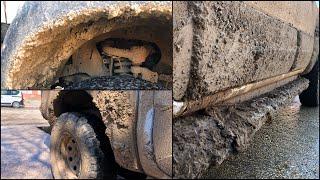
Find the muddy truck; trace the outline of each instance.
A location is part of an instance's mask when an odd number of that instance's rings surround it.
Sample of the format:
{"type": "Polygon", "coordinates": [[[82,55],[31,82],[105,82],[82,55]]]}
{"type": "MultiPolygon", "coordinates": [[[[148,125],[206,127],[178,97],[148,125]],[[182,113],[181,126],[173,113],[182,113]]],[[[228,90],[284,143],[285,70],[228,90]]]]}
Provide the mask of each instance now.
{"type": "Polygon", "coordinates": [[[319,68],[318,52],[319,48],[319,11],[314,2],[309,1],[301,2],[263,2],[259,1],[241,2],[173,2],[173,117],[173,178],[199,178],[204,174],[210,165],[219,165],[229,156],[245,150],[253,136],[265,122],[272,121],[272,114],[280,108],[288,104],[297,96],[302,93],[300,100],[303,105],[314,106],[318,105],[319,99],[319,68]]]}
{"type": "Polygon", "coordinates": [[[52,90],[50,91],[42,91],[41,104],[40,108],[43,116],[49,123],[52,128],[51,132],[50,153],[51,166],[53,175],[55,179],[75,178],[79,179],[88,178],[105,178],[110,179],[122,177],[123,178],[144,178],[143,174],[149,177],[156,178],[164,178],[169,179],[172,175],[172,91],[128,91],[68,90],[52,90]]]}
{"type": "Polygon", "coordinates": [[[76,2],[44,2],[36,1],[25,3],[11,24],[5,37],[1,52],[1,87],[9,89],[53,89],[57,88],[74,89],[172,89],[172,2],[155,2],[135,1],[115,2],[111,1],[97,2],[88,2],[84,1],[76,2]]]}

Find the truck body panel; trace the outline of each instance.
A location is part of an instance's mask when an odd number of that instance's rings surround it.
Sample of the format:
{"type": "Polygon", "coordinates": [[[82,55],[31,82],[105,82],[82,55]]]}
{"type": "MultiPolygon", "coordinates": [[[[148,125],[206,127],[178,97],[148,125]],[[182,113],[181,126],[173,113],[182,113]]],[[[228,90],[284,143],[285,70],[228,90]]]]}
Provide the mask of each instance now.
{"type": "Polygon", "coordinates": [[[29,88],[36,89],[50,89],[60,76],[72,75],[69,73],[86,73],[93,77],[105,75],[101,58],[98,58],[95,48],[92,49],[92,44],[107,38],[132,38],[156,43],[161,50],[161,59],[154,69],[157,73],[166,74],[171,73],[172,59],[171,45],[172,39],[172,9],[171,2],[120,1],[116,2],[112,1],[90,2],[83,1],[75,2],[44,2],[37,1],[33,2],[26,2],[11,24],[5,38],[1,52],[1,85],[3,88],[16,89],[25,89],[29,88]],[[69,63],[70,56],[76,63],[75,67],[65,68],[69,63]],[[88,61],[88,57],[92,58],[92,62],[88,61]],[[89,51],[80,51],[84,49],[89,51]],[[74,56],[75,53],[80,56],[74,56]]]}
{"type": "MultiPolygon", "coordinates": [[[[172,114],[171,91],[100,91],[96,90],[80,91],[65,91],[53,90],[42,92],[41,112],[45,119],[47,119],[52,126],[60,114],[68,111],[67,105],[75,107],[79,104],[89,104],[92,102],[99,112],[99,114],[106,127],[106,135],[109,139],[116,162],[122,167],[133,171],[145,173],[150,176],[162,178],[169,178],[172,174],[172,134],[171,130],[172,124],[172,114]],[[144,134],[149,137],[149,141],[141,141],[144,134]],[[76,102],[78,98],[89,100],[86,102],[76,102]],[[86,94],[87,96],[82,95],[75,98],[75,93],[80,94],[86,94]],[[151,116],[147,114],[151,112],[155,112],[151,116]],[[149,124],[145,123],[149,117],[149,124]],[[71,100],[68,102],[68,97],[71,100]]],[[[87,112],[86,107],[78,107],[76,112],[83,113],[87,112]]]]}
{"type": "Polygon", "coordinates": [[[206,2],[173,2],[174,15],[173,13],[174,37],[173,48],[174,64],[173,68],[174,78],[173,96],[176,101],[198,100],[208,95],[234,87],[239,87],[246,84],[259,81],[297,70],[304,70],[310,62],[314,49],[314,35],[318,10],[313,2],[206,2]]]}

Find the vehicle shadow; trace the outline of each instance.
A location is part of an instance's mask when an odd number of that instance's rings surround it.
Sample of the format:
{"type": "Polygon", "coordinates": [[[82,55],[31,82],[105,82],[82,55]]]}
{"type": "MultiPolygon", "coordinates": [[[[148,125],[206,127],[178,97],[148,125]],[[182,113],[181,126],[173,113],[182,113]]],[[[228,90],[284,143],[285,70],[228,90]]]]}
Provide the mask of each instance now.
{"type": "Polygon", "coordinates": [[[35,127],[21,126],[2,126],[1,129],[1,178],[15,178],[19,179],[24,178],[31,178],[29,179],[38,178],[52,178],[50,169],[51,169],[49,154],[50,140],[50,136],[44,133],[35,127]]]}

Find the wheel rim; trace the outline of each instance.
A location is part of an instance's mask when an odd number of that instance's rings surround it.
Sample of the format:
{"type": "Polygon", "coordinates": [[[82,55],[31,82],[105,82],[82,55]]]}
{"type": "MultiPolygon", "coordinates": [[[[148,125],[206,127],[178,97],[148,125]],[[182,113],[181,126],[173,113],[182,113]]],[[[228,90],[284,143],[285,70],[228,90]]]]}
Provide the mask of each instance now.
{"type": "Polygon", "coordinates": [[[13,102],[13,107],[17,108],[18,106],[19,108],[19,103],[15,102],[13,102]]]}
{"type": "Polygon", "coordinates": [[[60,155],[62,158],[65,164],[66,169],[64,170],[67,171],[66,174],[71,174],[79,178],[81,166],[81,155],[79,150],[78,145],[75,139],[72,135],[68,134],[64,134],[61,140],[60,149],[60,155]]]}

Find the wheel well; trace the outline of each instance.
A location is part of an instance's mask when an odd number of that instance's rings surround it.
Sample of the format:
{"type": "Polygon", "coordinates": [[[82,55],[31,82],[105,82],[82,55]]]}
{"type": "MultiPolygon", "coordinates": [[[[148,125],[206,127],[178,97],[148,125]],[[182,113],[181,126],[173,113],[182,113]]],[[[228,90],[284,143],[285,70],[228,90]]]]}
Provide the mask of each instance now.
{"type": "MultiPolygon", "coordinates": [[[[10,73],[7,78],[8,86],[17,87],[48,88],[57,81],[58,78],[72,74],[84,72],[94,76],[98,76],[104,73],[104,68],[101,59],[93,62],[89,61],[92,51],[89,51],[88,57],[84,55],[78,58],[85,56],[83,61],[79,61],[81,63],[88,62],[78,70],[71,69],[70,72],[64,69],[67,62],[72,55],[76,56],[81,48],[86,48],[95,43],[108,38],[113,38],[136,39],[151,42],[157,45],[161,51],[161,59],[155,70],[167,74],[172,74],[171,69],[166,67],[172,67],[172,54],[171,49],[172,45],[172,28],[170,22],[172,18],[169,7],[170,6],[164,5],[162,10],[158,5],[155,11],[150,12],[142,8],[143,12],[135,13],[135,9],[132,11],[122,11],[111,19],[105,11],[111,11],[111,8],[108,9],[100,8],[88,12],[80,11],[71,21],[67,15],[61,17],[61,22],[68,22],[63,24],[57,23],[51,24],[50,28],[43,28],[43,31],[34,33],[30,36],[25,36],[33,39],[32,44],[24,43],[24,47],[19,48],[21,52],[25,52],[21,49],[32,47],[32,51],[27,51],[31,53],[20,53],[19,58],[12,58],[15,62],[19,62],[19,67],[27,67],[28,71],[22,68],[15,67],[10,73]],[[168,8],[168,11],[163,10],[168,8]]],[[[119,8],[120,9],[124,7],[116,7],[115,12],[119,8]]],[[[92,59],[100,59],[93,56],[92,59]]],[[[143,3],[141,7],[145,6],[143,3]]]]}
{"type": "MultiPolygon", "coordinates": [[[[58,96],[53,102],[54,116],[58,117],[62,114],[68,112],[76,112],[80,114],[86,118],[91,126],[94,130],[96,134],[97,139],[101,142],[100,147],[104,153],[106,157],[108,165],[105,165],[100,168],[113,167],[117,167],[117,166],[111,145],[110,140],[106,134],[106,127],[102,120],[102,118],[99,109],[95,105],[92,100],[93,100],[92,96],[87,92],[82,90],[75,90],[71,91],[61,91],[58,96]]],[[[116,168],[111,169],[112,173],[116,173],[116,168]]],[[[104,169],[104,171],[109,171],[109,169],[104,169]]]]}
{"type": "MultiPolygon", "coordinates": [[[[100,34],[95,34],[93,38],[85,42],[81,43],[81,45],[67,54],[70,54],[60,65],[54,78],[53,85],[57,83],[64,87],[66,82],[66,84],[87,79],[91,77],[108,76],[112,70],[110,70],[108,58],[104,57],[108,55],[102,50],[103,44],[123,51],[121,54],[125,56],[134,56],[133,54],[129,55],[124,55],[125,51],[130,49],[132,47],[143,47],[143,49],[148,48],[152,49],[152,51],[147,58],[141,57],[144,60],[140,66],[145,67],[152,71],[163,75],[170,76],[172,75],[172,66],[173,66],[171,49],[172,45],[170,33],[171,26],[159,23],[155,20],[150,20],[139,25],[129,25],[125,27],[122,27],[106,33],[100,34]],[[151,22],[156,23],[156,25],[151,26],[151,22]],[[169,32],[164,34],[160,32],[169,32]]],[[[142,49],[135,49],[134,55],[141,54],[142,49]]],[[[131,58],[130,62],[134,63],[131,58]]]]}
{"type": "Polygon", "coordinates": [[[117,163],[116,163],[115,159],[111,145],[110,140],[106,134],[105,136],[106,127],[102,120],[102,117],[99,110],[93,102],[93,98],[87,91],[81,90],[70,90],[66,91],[61,91],[58,96],[53,102],[54,116],[57,117],[66,112],[77,112],[85,116],[91,122],[88,122],[95,130],[98,134],[105,135],[103,136],[98,136],[99,140],[107,143],[102,143],[106,152],[105,152],[108,156],[110,162],[112,163],[117,174],[123,177],[136,177],[139,179],[147,177],[145,175],[137,172],[133,172],[122,167],[117,163]]]}
{"type": "Polygon", "coordinates": [[[92,96],[87,92],[82,90],[73,90],[71,91],[61,91],[58,96],[53,102],[54,116],[59,117],[62,113],[69,112],[77,112],[86,115],[94,116],[96,118],[102,121],[102,118],[99,110],[95,105],[92,100],[93,100],[92,96]]]}
{"type": "Polygon", "coordinates": [[[95,132],[97,133],[97,137],[99,141],[104,142],[101,145],[105,152],[103,152],[107,155],[108,163],[113,164],[116,168],[117,166],[109,138],[105,133],[106,127],[102,120],[102,118],[99,109],[95,105],[92,100],[93,100],[92,96],[87,92],[83,90],[69,90],[67,91],[61,91],[58,96],[53,102],[54,116],[58,117],[62,114],[68,112],[76,112],[86,117],[89,124],[93,127],[95,132]]]}

